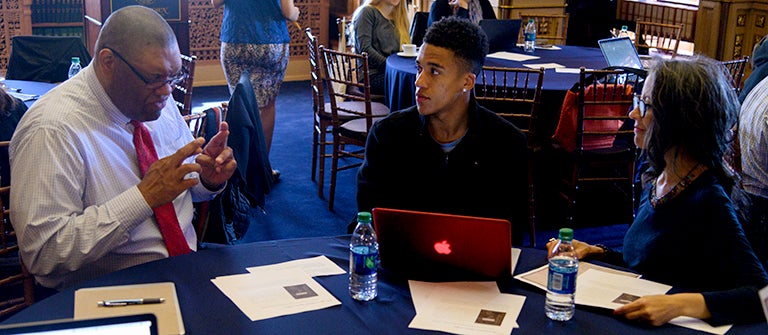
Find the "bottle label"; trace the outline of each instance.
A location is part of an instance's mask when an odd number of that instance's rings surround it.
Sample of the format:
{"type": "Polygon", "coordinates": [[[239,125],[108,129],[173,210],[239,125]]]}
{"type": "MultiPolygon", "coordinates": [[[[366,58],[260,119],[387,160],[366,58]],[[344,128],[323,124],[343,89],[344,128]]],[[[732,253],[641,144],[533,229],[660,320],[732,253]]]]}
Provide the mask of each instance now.
{"type": "Polygon", "coordinates": [[[573,272],[562,272],[555,269],[550,264],[548,279],[548,285],[547,287],[549,291],[560,294],[571,294],[575,293],[576,287],[576,280],[578,272],[576,267],[573,272]]]}
{"type": "Polygon", "coordinates": [[[362,248],[366,248],[366,250],[359,250],[363,252],[359,252],[353,249],[350,255],[350,270],[354,273],[358,275],[371,275],[377,272],[378,258],[378,252],[376,251],[369,253],[366,246],[362,248]]]}
{"type": "Polygon", "coordinates": [[[525,34],[524,32],[524,37],[525,41],[535,41],[536,37],[536,33],[534,33],[526,32],[525,34]]]}

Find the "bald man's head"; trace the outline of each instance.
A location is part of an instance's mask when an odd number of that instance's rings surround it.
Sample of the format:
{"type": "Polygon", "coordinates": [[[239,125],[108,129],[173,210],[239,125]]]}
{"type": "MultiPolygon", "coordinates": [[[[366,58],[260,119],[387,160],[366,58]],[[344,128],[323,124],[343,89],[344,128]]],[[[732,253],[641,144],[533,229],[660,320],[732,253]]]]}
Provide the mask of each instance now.
{"type": "Polygon", "coordinates": [[[128,59],[133,59],[143,50],[147,48],[179,48],[174,32],[163,18],[156,12],[148,7],[140,6],[126,6],[112,13],[103,24],[96,43],[96,52],[106,47],[118,50],[128,59]]]}

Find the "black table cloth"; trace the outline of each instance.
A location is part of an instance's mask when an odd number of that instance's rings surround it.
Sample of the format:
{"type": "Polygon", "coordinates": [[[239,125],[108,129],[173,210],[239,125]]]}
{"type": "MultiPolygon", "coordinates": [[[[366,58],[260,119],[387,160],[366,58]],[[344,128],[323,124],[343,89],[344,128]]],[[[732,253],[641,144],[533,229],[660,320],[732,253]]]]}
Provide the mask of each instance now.
{"type": "MultiPolygon", "coordinates": [[[[385,271],[380,271],[378,298],[370,302],[353,301],[348,292],[348,275],[316,277],[317,281],[342,303],[334,307],[252,322],[209,280],[218,276],[246,273],[246,267],[257,266],[322,255],[346,270],[349,262],[348,236],[280,240],[206,249],[193,253],[148,263],[116,272],[63,291],[31,306],[7,320],[3,324],[73,317],[75,288],[171,281],[175,283],[182,314],[187,334],[424,334],[433,332],[407,328],[415,313],[406,280],[385,271]]],[[[658,327],[647,327],[612,316],[609,310],[578,306],[573,319],[564,323],[551,321],[544,315],[544,291],[509,278],[499,283],[502,292],[527,296],[518,321],[520,328],[514,330],[512,334],[705,334],[672,325],[658,327]]],[[[545,251],[537,249],[524,248],[515,273],[521,273],[545,264],[545,251]]],[[[728,334],[768,334],[768,324],[762,323],[735,327],[728,334]]]]}

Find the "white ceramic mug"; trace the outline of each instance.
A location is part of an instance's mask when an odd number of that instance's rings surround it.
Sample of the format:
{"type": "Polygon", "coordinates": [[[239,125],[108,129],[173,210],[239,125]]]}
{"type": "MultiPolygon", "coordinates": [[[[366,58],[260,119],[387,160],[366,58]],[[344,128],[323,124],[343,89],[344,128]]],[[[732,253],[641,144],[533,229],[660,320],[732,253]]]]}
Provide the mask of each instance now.
{"type": "Polygon", "coordinates": [[[402,47],[404,53],[410,55],[416,54],[416,48],[417,48],[415,44],[403,44],[402,47]]]}

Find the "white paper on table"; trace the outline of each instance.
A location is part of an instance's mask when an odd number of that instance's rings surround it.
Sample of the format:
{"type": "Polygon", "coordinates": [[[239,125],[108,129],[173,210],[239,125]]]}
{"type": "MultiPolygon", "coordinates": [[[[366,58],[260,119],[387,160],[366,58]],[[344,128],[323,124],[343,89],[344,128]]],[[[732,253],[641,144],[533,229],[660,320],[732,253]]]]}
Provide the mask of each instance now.
{"type": "Polygon", "coordinates": [[[340,302],[302,270],[297,268],[258,271],[258,275],[251,273],[217,277],[211,280],[244,314],[254,321],[285,315],[320,309],[340,304],[340,302]]]}
{"type": "Polygon", "coordinates": [[[519,327],[516,321],[524,303],[526,297],[508,294],[500,294],[495,282],[467,282],[433,283],[409,281],[413,299],[417,314],[409,325],[410,328],[444,331],[459,334],[509,334],[513,328],[519,327]]]}
{"type": "Polygon", "coordinates": [[[726,325],[715,327],[710,325],[702,320],[690,317],[679,317],[672,319],[669,323],[679,326],[700,331],[707,332],[713,334],[724,335],[733,325],[726,325]]]}
{"type": "MultiPolygon", "coordinates": [[[[545,291],[547,290],[548,272],[548,263],[540,267],[518,275],[513,277],[516,279],[535,286],[545,291]]],[[[585,272],[590,269],[595,269],[604,272],[627,276],[633,278],[640,278],[639,274],[618,270],[594,264],[584,261],[580,261],[579,266],[578,275],[579,277],[585,272]]]]}
{"type": "MultiPolygon", "coordinates": [[[[760,299],[766,319],[768,320],[768,285],[760,290],[759,291],[759,295],[760,299]]],[[[768,122],[768,119],[766,119],[766,122],[768,122]]]]}
{"type": "Polygon", "coordinates": [[[529,55],[502,51],[498,51],[500,52],[495,52],[487,55],[487,57],[502,59],[507,60],[517,61],[521,62],[531,60],[538,59],[541,57],[529,55]]]}
{"type": "Polygon", "coordinates": [[[522,64],[526,67],[534,69],[544,68],[547,69],[551,68],[555,69],[560,68],[565,68],[565,66],[557,63],[546,63],[534,64],[531,63],[527,64],[522,64]]]}
{"type": "MultiPolygon", "coordinates": [[[[562,49],[558,46],[553,44],[535,44],[534,47],[537,50],[560,50],[562,49]]],[[[524,43],[517,43],[516,46],[520,47],[524,47],[524,43]]]]}
{"type": "Polygon", "coordinates": [[[510,266],[511,271],[510,275],[514,275],[515,270],[522,251],[520,248],[511,248],[511,268],[510,266]]]}
{"type": "MultiPolygon", "coordinates": [[[[580,68],[571,68],[563,67],[561,68],[555,68],[555,72],[558,73],[577,74],[581,73],[580,72],[580,68]]],[[[591,71],[593,70],[591,69],[585,69],[591,71]]]]}
{"type": "Polygon", "coordinates": [[[475,297],[479,298],[484,297],[492,297],[501,294],[499,290],[496,282],[471,282],[467,281],[463,282],[446,282],[438,283],[409,280],[409,287],[413,303],[417,314],[421,312],[420,310],[427,307],[429,303],[429,298],[440,288],[443,292],[448,291],[454,291],[458,295],[463,295],[462,298],[467,298],[471,299],[475,297]]]}
{"type": "Polygon", "coordinates": [[[606,308],[612,310],[646,295],[659,295],[664,294],[672,288],[671,286],[654,282],[648,280],[609,273],[594,269],[590,269],[581,274],[580,272],[576,282],[576,295],[575,300],[576,304],[583,305],[606,308]]]}
{"type": "MultiPolygon", "coordinates": [[[[577,280],[576,299],[576,304],[614,309],[643,296],[664,294],[671,289],[671,286],[637,278],[633,278],[592,269],[580,275],[577,280]]],[[[687,317],[679,317],[670,321],[671,324],[696,330],[722,335],[730,329],[731,325],[714,327],[699,319],[687,317]]]]}
{"type": "Polygon", "coordinates": [[[274,264],[246,268],[249,272],[254,273],[258,271],[268,271],[282,269],[297,268],[302,270],[311,277],[333,275],[346,274],[347,272],[331,261],[326,256],[322,255],[316,257],[300,259],[274,264]]]}

